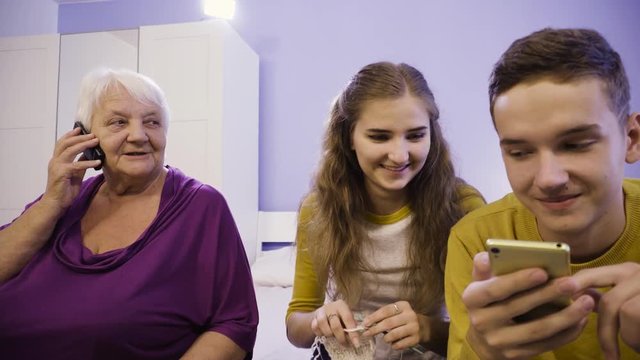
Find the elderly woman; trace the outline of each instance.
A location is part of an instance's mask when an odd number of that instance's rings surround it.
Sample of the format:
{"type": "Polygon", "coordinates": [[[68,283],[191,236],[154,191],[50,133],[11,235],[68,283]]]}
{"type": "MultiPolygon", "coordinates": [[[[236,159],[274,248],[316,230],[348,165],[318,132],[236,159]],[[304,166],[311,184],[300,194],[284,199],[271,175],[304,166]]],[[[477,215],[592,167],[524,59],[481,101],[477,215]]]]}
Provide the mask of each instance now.
{"type": "Polygon", "coordinates": [[[133,72],[102,69],[89,74],[83,79],[77,118],[91,132],[84,135],[76,127],[57,141],[49,166],[45,192],[11,223],[0,228],[0,359],[15,359],[230,359],[251,358],[258,320],[257,307],[248,264],[238,231],[223,196],[213,188],[186,176],[177,169],[163,165],[169,114],[163,92],[151,79],[133,72]],[[104,159],[88,160],[84,154],[77,160],[78,155],[99,145],[104,153],[104,159]],[[82,181],[86,169],[101,166],[103,174],[82,181]]]}

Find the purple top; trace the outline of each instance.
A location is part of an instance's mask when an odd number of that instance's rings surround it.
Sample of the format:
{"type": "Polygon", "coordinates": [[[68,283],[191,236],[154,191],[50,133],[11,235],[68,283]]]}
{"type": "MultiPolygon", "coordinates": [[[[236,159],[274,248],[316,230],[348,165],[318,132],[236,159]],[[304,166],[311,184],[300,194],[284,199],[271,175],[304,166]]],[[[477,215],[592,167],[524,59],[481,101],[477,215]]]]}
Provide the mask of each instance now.
{"type": "Polygon", "coordinates": [[[258,320],[258,312],[249,266],[240,237],[229,209],[222,195],[211,187],[186,176],[176,168],[169,168],[163,189],[157,216],[141,236],[128,247],[95,255],[83,245],[79,222],[104,178],[102,174],[85,181],[78,196],[66,213],[58,222],[51,238],[18,275],[0,286],[0,359],[177,359],[190,347],[198,336],[206,331],[214,331],[225,335],[250,354],[254,345],[258,320]]]}

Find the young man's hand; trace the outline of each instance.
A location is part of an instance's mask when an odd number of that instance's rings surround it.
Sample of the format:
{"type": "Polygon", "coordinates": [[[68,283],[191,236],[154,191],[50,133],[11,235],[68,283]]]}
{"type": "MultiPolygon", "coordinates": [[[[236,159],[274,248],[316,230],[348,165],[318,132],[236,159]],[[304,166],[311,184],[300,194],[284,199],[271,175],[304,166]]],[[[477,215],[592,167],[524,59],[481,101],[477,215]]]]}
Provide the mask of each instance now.
{"type": "Polygon", "coordinates": [[[576,339],[580,334],[587,322],[587,317],[595,305],[594,299],[586,294],[582,294],[569,306],[557,312],[538,319],[518,324],[512,319],[537,307],[564,296],[573,296],[578,290],[578,285],[569,277],[562,278],[547,282],[548,276],[544,270],[535,268],[521,270],[507,275],[492,277],[490,272],[488,255],[485,251],[476,255],[474,259],[473,282],[465,289],[462,299],[468,311],[470,322],[470,326],[467,335],[467,340],[478,356],[482,359],[503,359],[528,358],[552,350],[576,339]]]}
{"type": "Polygon", "coordinates": [[[597,306],[598,318],[598,334],[602,349],[607,359],[619,359],[619,352],[617,339],[619,331],[621,339],[635,351],[640,353],[640,333],[638,329],[640,325],[640,264],[629,262],[626,263],[583,270],[577,273],[572,277],[577,284],[579,291],[586,291],[592,294],[600,294],[592,288],[612,287],[609,291],[599,297],[597,306]]]}

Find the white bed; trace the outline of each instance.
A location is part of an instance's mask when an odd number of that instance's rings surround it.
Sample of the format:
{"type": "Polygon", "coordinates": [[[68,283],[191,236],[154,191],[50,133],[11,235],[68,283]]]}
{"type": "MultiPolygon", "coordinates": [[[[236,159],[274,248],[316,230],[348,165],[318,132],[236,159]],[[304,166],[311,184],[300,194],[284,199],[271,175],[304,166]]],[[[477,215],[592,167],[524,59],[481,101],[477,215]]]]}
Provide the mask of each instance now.
{"type": "Polygon", "coordinates": [[[295,241],[296,218],[296,212],[260,212],[258,219],[258,246],[256,260],[252,266],[252,272],[259,310],[259,322],[253,358],[257,360],[286,360],[311,359],[311,350],[297,348],[290,344],[286,337],[285,321],[284,320],[288,304],[291,298],[295,259],[295,251],[291,244],[295,241]]]}

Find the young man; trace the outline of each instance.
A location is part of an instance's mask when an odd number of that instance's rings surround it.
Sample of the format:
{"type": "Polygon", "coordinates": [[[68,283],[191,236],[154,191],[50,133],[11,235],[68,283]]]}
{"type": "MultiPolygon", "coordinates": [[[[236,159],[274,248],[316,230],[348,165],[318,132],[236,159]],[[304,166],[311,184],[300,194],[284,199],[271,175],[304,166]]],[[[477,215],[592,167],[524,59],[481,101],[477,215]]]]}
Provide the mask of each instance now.
{"type": "Polygon", "coordinates": [[[640,159],[640,114],[629,112],[629,84],[620,57],[600,34],[592,30],[576,29],[544,29],[514,42],[494,67],[489,89],[491,114],[499,137],[503,158],[513,193],[464,217],[452,230],[449,240],[445,279],[446,302],[451,318],[448,356],[453,359],[509,359],[520,358],[551,359],[640,359],[640,272],[640,179],[623,179],[625,162],[634,163],[640,159]],[[548,281],[548,274],[540,268],[531,268],[500,276],[492,276],[484,243],[489,238],[564,242],[571,246],[572,276],[548,281]],[[512,319],[540,305],[567,295],[574,300],[568,307],[546,316],[524,322],[517,322],[512,319]]]}

